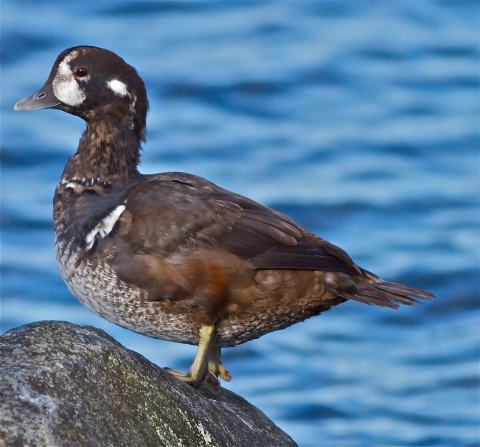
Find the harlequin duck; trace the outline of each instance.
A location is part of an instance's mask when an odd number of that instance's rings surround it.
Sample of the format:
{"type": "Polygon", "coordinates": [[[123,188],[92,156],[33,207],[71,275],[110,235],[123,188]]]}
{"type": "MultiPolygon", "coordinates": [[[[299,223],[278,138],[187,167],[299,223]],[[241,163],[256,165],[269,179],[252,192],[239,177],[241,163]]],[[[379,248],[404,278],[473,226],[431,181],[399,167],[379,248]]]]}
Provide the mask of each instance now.
{"type": "Polygon", "coordinates": [[[204,380],[218,384],[217,376],[229,381],[231,376],[221,363],[220,349],[240,344],[307,319],[349,299],[385,307],[397,308],[398,304],[415,305],[415,298],[430,299],[435,296],[429,292],[387,282],[356,265],[342,249],[309,232],[284,215],[196,176],[178,172],[144,175],[138,172],[140,147],[145,138],[148,103],[145,86],[135,69],[111,51],[90,46],[68,48],[59,55],[44,86],[36,93],[18,102],[14,110],[53,108],[81,117],[87,124],[76,152],[68,161],[55,192],[54,207],[55,248],[60,273],[74,296],[94,313],[120,326],[148,336],[198,346],[197,354],[188,373],[168,369],[178,378],[198,388],[204,380]]]}

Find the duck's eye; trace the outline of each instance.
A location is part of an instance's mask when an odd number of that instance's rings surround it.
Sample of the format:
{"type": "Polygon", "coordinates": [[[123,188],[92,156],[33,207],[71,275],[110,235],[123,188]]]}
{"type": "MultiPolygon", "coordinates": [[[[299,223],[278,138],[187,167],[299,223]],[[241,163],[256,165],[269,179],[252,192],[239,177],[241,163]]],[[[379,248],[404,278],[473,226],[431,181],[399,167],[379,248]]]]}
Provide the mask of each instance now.
{"type": "Polygon", "coordinates": [[[80,67],[75,70],[75,75],[78,77],[84,77],[88,74],[88,70],[84,67],[80,67]]]}

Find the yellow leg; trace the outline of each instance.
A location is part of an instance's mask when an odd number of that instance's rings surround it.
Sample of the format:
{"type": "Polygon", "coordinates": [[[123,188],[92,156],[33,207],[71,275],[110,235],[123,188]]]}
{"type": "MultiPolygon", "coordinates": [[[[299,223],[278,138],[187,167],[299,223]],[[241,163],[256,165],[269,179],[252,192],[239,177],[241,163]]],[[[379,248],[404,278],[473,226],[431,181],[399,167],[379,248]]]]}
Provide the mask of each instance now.
{"type": "Polygon", "coordinates": [[[227,381],[227,382],[231,380],[231,375],[222,364],[221,359],[221,348],[217,347],[212,347],[210,351],[210,355],[208,365],[208,371],[216,377],[220,376],[223,380],[227,381]]]}
{"type": "Polygon", "coordinates": [[[196,388],[199,388],[209,371],[209,363],[211,344],[214,332],[214,325],[205,325],[200,328],[199,333],[199,342],[196,355],[188,373],[175,370],[168,368],[164,368],[169,372],[181,380],[191,385],[196,388]]]}

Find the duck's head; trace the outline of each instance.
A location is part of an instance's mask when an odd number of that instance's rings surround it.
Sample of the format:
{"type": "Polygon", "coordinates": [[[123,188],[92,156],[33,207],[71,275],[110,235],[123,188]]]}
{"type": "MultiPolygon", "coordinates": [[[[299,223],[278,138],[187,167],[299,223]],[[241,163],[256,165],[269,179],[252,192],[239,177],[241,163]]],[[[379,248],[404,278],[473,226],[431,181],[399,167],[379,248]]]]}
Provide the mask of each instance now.
{"type": "Polygon", "coordinates": [[[78,46],[65,50],[57,57],[47,81],[39,91],[15,104],[14,110],[31,110],[47,108],[59,109],[82,118],[89,124],[102,122],[113,127],[118,123],[130,122],[131,128],[138,133],[139,139],[144,140],[145,132],[145,123],[148,106],[148,102],[144,83],[134,68],[113,52],[92,46],[78,46]]]}

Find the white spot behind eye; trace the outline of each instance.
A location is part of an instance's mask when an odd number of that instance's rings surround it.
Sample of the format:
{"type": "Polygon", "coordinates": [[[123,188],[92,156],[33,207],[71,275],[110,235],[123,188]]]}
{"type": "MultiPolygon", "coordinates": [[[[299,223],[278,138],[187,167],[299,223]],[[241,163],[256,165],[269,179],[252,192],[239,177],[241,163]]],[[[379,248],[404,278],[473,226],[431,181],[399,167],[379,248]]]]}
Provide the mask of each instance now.
{"type": "Polygon", "coordinates": [[[129,95],[126,84],[116,79],[113,79],[109,81],[108,80],[107,84],[109,88],[117,94],[121,95],[122,96],[129,95]]]}
{"type": "Polygon", "coordinates": [[[127,206],[124,205],[119,205],[112,211],[103,219],[88,233],[85,239],[87,251],[94,245],[95,237],[99,234],[101,238],[109,234],[112,230],[115,224],[127,206]]]}
{"type": "Polygon", "coordinates": [[[76,106],[82,103],[85,99],[85,94],[81,89],[72,72],[68,63],[79,54],[75,51],[65,57],[59,65],[58,68],[57,73],[52,83],[54,93],[57,99],[66,104],[72,106],[76,106]]]}

